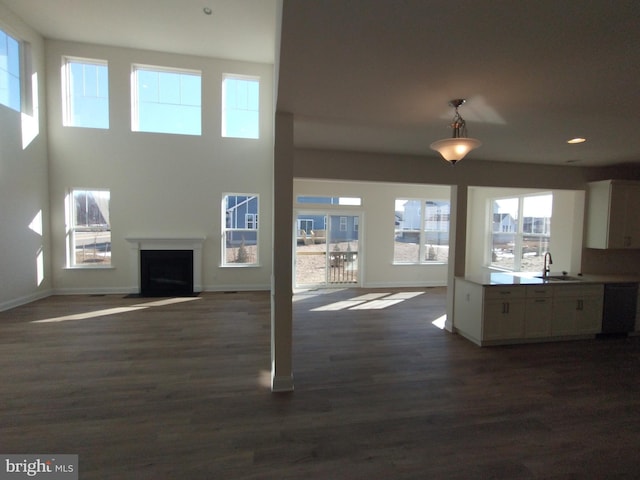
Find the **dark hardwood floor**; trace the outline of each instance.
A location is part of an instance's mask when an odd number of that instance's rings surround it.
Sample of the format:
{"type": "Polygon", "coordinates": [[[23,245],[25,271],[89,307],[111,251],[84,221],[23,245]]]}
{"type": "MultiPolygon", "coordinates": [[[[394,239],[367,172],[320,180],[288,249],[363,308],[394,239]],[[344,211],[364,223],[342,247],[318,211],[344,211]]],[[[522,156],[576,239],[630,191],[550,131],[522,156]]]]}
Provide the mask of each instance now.
{"type": "Polygon", "coordinates": [[[0,314],[0,453],[79,453],[81,479],[523,479],[639,478],[640,470],[640,337],[618,338],[507,347],[480,348],[431,324],[445,313],[445,292],[443,288],[317,291],[296,295],[294,305],[294,393],[272,394],[269,389],[270,347],[269,293],[208,293],[177,303],[119,296],[54,296],[0,314]]]}

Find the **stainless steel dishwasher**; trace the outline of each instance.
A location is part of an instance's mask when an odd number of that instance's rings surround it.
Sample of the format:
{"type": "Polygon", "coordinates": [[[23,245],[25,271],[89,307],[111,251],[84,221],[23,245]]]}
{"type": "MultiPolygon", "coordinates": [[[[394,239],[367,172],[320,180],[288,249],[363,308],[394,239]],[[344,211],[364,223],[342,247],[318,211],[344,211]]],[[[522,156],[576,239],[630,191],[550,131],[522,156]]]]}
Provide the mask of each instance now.
{"type": "Polygon", "coordinates": [[[622,334],[634,331],[635,327],[636,311],[638,295],[638,283],[613,283],[604,285],[604,301],[602,327],[602,334],[622,334]]]}

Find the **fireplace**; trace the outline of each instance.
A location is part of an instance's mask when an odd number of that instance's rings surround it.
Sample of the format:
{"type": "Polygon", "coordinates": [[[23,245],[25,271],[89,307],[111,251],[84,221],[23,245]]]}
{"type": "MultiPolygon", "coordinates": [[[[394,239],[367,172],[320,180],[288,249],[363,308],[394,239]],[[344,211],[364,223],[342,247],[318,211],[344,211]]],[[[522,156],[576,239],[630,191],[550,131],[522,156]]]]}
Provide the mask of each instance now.
{"type": "Polygon", "coordinates": [[[125,238],[131,244],[131,277],[133,281],[131,292],[146,296],[182,296],[191,295],[203,291],[202,280],[202,248],[205,237],[167,237],[137,236],[125,238]],[[147,259],[152,263],[147,265],[147,259]]]}
{"type": "Polygon", "coordinates": [[[193,295],[194,291],[193,272],[193,250],[140,250],[140,295],[145,296],[178,296],[193,295]]]}

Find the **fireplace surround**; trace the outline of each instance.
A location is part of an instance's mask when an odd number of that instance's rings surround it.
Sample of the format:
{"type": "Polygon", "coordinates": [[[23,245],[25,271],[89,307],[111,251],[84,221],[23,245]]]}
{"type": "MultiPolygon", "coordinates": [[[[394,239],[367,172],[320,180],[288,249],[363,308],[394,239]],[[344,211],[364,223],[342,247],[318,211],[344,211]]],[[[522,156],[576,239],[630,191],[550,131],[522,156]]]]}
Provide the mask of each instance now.
{"type": "Polygon", "coordinates": [[[158,237],[129,237],[125,239],[131,244],[131,270],[135,285],[132,289],[132,293],[138,293],[142,296],[175,296],[192,295],[202,290],[202,247],[205,237],[162,238],[158,237]]]}

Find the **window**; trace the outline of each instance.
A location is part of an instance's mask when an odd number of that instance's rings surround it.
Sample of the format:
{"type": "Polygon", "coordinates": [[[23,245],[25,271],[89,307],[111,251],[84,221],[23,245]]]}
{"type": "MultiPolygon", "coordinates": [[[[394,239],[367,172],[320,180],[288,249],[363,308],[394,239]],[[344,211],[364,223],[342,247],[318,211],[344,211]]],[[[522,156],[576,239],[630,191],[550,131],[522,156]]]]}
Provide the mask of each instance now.
{"type": "Polygon", "coordinates": [[[347,217],[343,216],[341,216],[339,220],[339,230],[342,232],[346,232],[348,224],[347,217]]]}
{"type": "Polygon", "coordinates": [[[246,213],[246,218],[245,223],[248,229],[254,230],[258,228],[258,214],[254,213],[248,213],[247,215],[246,213]]]}
{"type": "Polygon", "coordinates": [[[396,199],[395,220],[394,264],[409,264],[440,263],[448,261],[449,239],[450,202],[442,200],[408,199],[396,199]]]}
{"type": "Polygon", "coordinates": [[[258,265],[258,223],[259,203],[258,194],[228,194],[223,196],[222,207],[222,266],[258,265]]]}
{"type": "Polygon", "coordinates": [[[314,227],[314,220],[312,219],[299,218],[297,221],[298,227],[298,231],[301,232],[303,231],[310,234],[313,231],[314,227]]]}
{"type": "Polygon", "coordinates": [[[302,195],[297,197],[297,202],[300,203],[310,204],[327,205],[350,206],[362,206],[362,201],[360,197],[336,197],[314,196],[306,196],[302,195]]]}
{"type": "Polygon", "coordinates": [[[259,78],[253,77],[234,75],[224,75],[222,86],[222,136],[226,137],[255,139],[259,139],[259,78]]]}
{"type": "Polygon", "coordinates": [[[108,65],[106,61],[64,57],[63,62],[63,126],[108,129],[109,125],[108,65]]]}
{"type": "Polygon", "coordinates": [[[21,87],[20,64],[20,42],[0,29],[0,104],[4,105],[16,111],[21,112],[21,87]]]}
{"type": "Polygon", "coordinates": [[[109,208],[110,194],[109,190],[95,190],[73,189],[70,195],[69,210],[70,221],[68,266],[111,266],[111,234],[109,208]]]}
{"type": "Polygon", "coordinates": [[[132,131],[191,135],[201,135],[201,72],[135,65],[134,64],[132,78],[132,131]]]}
{"type": "Polygon", "coordinates": [[[543,257],[549,246],[553,196],[549,194],[527,195],[504,198],[495,198],[490,200],[491,217],[490,215],[491,228],[490,260],[488,264],[492,267],[512,271],[541,271],[543,267],[543,257]]]}

